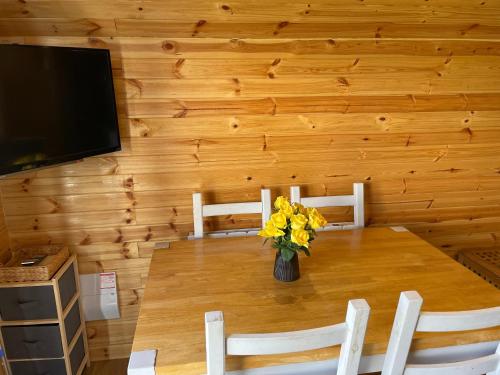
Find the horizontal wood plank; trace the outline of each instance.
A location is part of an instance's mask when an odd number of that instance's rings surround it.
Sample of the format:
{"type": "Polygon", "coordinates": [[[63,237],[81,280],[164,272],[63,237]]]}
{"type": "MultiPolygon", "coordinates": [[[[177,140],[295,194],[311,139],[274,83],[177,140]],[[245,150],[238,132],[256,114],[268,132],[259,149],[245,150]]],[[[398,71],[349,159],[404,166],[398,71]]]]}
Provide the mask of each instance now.
{"type": "Polygon", "coordinates": [[[377,14],[377,21],[359,22],[350,22],[345,19],[337,19],[336,23],[334,17],[326,22],[291,22],[282,18],[276,22],[242,22],[235,25],[231,23],[215,23],[201,18],[188,23],[170,22],[163,20],[123,19],[117,19],[117,31],[119,35],[150,37],[165,36],[183,38],[190,37],[237,38],[310,38],[314,37],[325,38],[331,37],[362,38],[423,38],[432,39],[438,34],[443,39],[498,39],[500,35],[500,27],[496,25],[496,21],[486,24],[456,21],[452,24],[446,23],[422,22],[394,23],[390,21],[385,22],[378,19],[379,15],[377,14]]]}
{"type": "MultiPolygon", "coordinates": [[[[113,19],[74,18],[0,18],[0,35],[7,36],[20,36],[56,35],[75,36],[111,36],[116,35],[116,25],[113,19]]],[[[3,13],[0,9],[0,15],[3,13]]]]}
{"type": "Polygon", "coordinates": [[[270,115],[294,113],[362,113],[387,112],[427,112],[450,111],[494,111],[500,109],[499,101],[500,93],[478,94],[472,94],[428,95],[398,95],[344,96],[279,97],[249,98],[190,99],[182,100],[129,98],[125,105],[123,101],[118,101],[118,107],[121,114],[130,118],[153,117],[171,117],[177,118],[234,115],[263,114],[270,115]]]}
{"type": "Polygon", "coordinates": [[[229,22],[284,21],[307,22],[316,23],[322,21],[337,22],[348,17],[350,21],[372,20],[378,17],[382,20],[402,23],[410,21],[418,22],[433,16],[428,22],[442,22],[451,23],[457,20],[469,21],[476,18],[490,22],[494,22],[494,13],[498,8],[496,3],[461,3],[456,0],[449,0],[424,6],[417,0],[406,1],[402,4],[392,0],[378,0],[371,3],[369,7],[364,4],[344,0],[337,2],[320,0],[312,4],[297,3],[291,4],[283,0],[275,0],[267,5],[264,12],[259,2],[238,0],[233,1],[229,4],[215,4],[209,0],[198,0],[187,3],[166,4],[159,0],[153,0],[145,4],[138,4],[132,0],[104,3],[97,0],[71,0],[66,8],[59,7],[56,0],[39,0],[27,3],[20,3],[13,0],[5,0],[0,15],[6,17],[38,18],[55,17],[87,17],[130,18],[176,20],[197,20],[203,15],[207,20],[229,22]]]}
{"type": "Polygon", "coordinates": [[[349,55],[333,55],[328,59],[320,59],[307,57],[297,58],[261,58],[243,59],[239,58],[227,59],[203,57],[193,58],[175,58],[168,57],[160,59],[119,59],[114,67],[115,76],[130,79],[146,79],[157,78],[180,79],[229,78],[237,77],[242,78],[264,78],[275,79],[291,77],[296,78],[298,74],[302,78],[336,77],[348,75],[354,77],[365,78],[371,75],[380,75],[399,74],[403,75],[421,73],[421,77],[430,78],[444,77],[449,78],[457,76],[470,78],[474,77],[489,76],[498,69],[498,56],[431,56],[375,55],[360,54],[349,55]]]}
{"type": "Polygon", "coordinates": [[[228,79],[178,80],[150,79],[115,79],[115,87],[118,98],[141,99],[215,98],[260,98],[265,91],[269,96],[283,98],[295,96],[294,85],[300,85],[302,97],[316,96],[347,96],[352,95],[361,96],[378,94],[383,95],[452,95],[458,93],[465,94],[496,93],[499,82],[495,76],[472,76],[452,78],[440,77],[435,74],[425,72],[413,74],[409,73],[404,74],[405,80],[401,82],[402,74],[357,75],[347,74],[333,78],[258,79],[242,79],[235,77],[228,79]]]}
{"type": "Polygon", "coordinates": [[[177,239],[182,237],[181,233],[187,232],[191,226],[173,226],[166,223],[161,225],[134,226],[96,227],[91,228],[56,230],[44,231],[10,232],[11,240],[14,247],[20,246],[26,244],[36,245],[43,244],[58,244],[62,243],[80,245],[84,245],[106,243],[116,243],[138,241],[155,241],[159,239],[177,239]]]}
{"type": "Polygon", "coordinates": [[[200,117],[172,117],[120,119],[120,132],[124,137],[161,138],[167,138],[175,140],[179,138],[190,139],[238,137],[255,136],[289,136],[333,134],[396,133],[461,131],[466,128],[473,130],[488,129],[495,130],[500,119],[500,111],[445,111],[441,112],[390,112],[368,113],[308,113],[265,115],[227,115],[200,117]]]}
{"type": "Polygon", "coordinates": [[[500,56],[500,40],[485,40],[461,41],[433,39],[415,41],[411,43],[404,40],[365,39],[339,38],[302,39],[202,38],[198,39],[186,38],[149,38],[127,37],[102,37],[96,36],[84,37],[62,36],[38,36],[34,37],[10,36],[3,36],[0,42],[5,43],[17,43],[94,48],[105,48],[110,50],[113,60],[119,64],[121,58],[163,58],[167,57],[184,58],[194,57],[217,58],[284,58],[288,57],[299,58],[303,57],[321,59],[341,55],[373,55],[438,56],[446,57],[455,56],[500,56]]]}

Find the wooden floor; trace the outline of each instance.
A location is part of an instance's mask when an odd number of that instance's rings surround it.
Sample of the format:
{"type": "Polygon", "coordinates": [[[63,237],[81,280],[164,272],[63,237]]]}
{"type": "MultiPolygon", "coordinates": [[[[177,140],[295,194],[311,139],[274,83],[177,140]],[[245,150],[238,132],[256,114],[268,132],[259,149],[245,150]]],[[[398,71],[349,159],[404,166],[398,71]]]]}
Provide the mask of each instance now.
{"type": "Polygon", "coordinates": [[[128,358],[123,359],[119,359],[103,361],[92,362],[90,368],[85,369],[84,375],[126,375],[127,372],[128,358]]]}

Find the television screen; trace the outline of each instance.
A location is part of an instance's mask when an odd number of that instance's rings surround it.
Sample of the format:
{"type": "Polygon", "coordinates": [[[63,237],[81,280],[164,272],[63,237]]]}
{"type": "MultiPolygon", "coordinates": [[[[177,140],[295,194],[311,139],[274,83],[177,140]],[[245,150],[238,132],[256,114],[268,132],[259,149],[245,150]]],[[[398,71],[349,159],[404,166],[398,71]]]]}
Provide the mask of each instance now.
{"type": "Polygon", "coordinates": [[[0,45],[0,175],[78,159],[121,149],[116,110],[110,58],[108,50],[78,48],[12,45],[0,45]]]}

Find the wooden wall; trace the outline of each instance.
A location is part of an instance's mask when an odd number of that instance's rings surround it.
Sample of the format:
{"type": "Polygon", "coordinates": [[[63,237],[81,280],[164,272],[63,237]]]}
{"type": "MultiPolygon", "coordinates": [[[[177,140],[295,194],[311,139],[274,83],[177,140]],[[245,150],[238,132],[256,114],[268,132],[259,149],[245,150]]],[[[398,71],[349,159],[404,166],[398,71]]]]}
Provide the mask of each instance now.
{"type": "MultiPolygon", "coordinates": [[[[312,2],[228,0],[150,1],[129,0],[0,0],[0,41],[19,43],[107,48],[111,49],[124,151],[71,164],[7,178],[0,183],[9,231],[14,244],[64,242],[78,252],[81,272],[118,271],[122,320],[89,323],[90,344],[93,359],[128,356],[154,241],[183,238],[191,228],[191,192],[199,190],[207,193],[207,200],[255,199],[263,186],[273,188],[273,194],[285,192],[291,184],[302,184],[309,194],[348,193],[354,180],[367,183],[367,220],[370,225],[403,224],[451,255],[463,248],[486,248],[498,246],[500,228],[500,0],[317,0],[312,2]]],[[[220,227],[255,224],[255,217],[226,217],[209,224],[220,227]]]]}
{"type": "Polygon", "coordinates": [[[10,256],[9,254],[10,242],[8,233],[4,218],[2,200],[0,194],[0,264],[7,261],[10,256]]]}

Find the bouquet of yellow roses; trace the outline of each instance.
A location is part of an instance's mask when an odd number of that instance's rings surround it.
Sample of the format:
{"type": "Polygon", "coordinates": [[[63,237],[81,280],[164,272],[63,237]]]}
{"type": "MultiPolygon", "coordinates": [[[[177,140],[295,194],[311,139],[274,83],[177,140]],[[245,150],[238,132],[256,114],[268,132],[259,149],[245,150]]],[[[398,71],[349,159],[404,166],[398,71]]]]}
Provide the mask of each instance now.
{"type": "Polygon", "coordinates": [[[316,235],[315,230],[326,225],[327,223],[324,217],[320,214],[316,208],[307,208],[298,203],[291,204],[286,197],[279,196],[274,203],[275,211],[267,222],[265,228],[259,231],[258,235],[267,238],[274,238],[273,247],[277,249],[285,261],[290,261],[297,252],[302,251],[308,256],[310,256],[309,245],[314,239],[316,235]]]}

